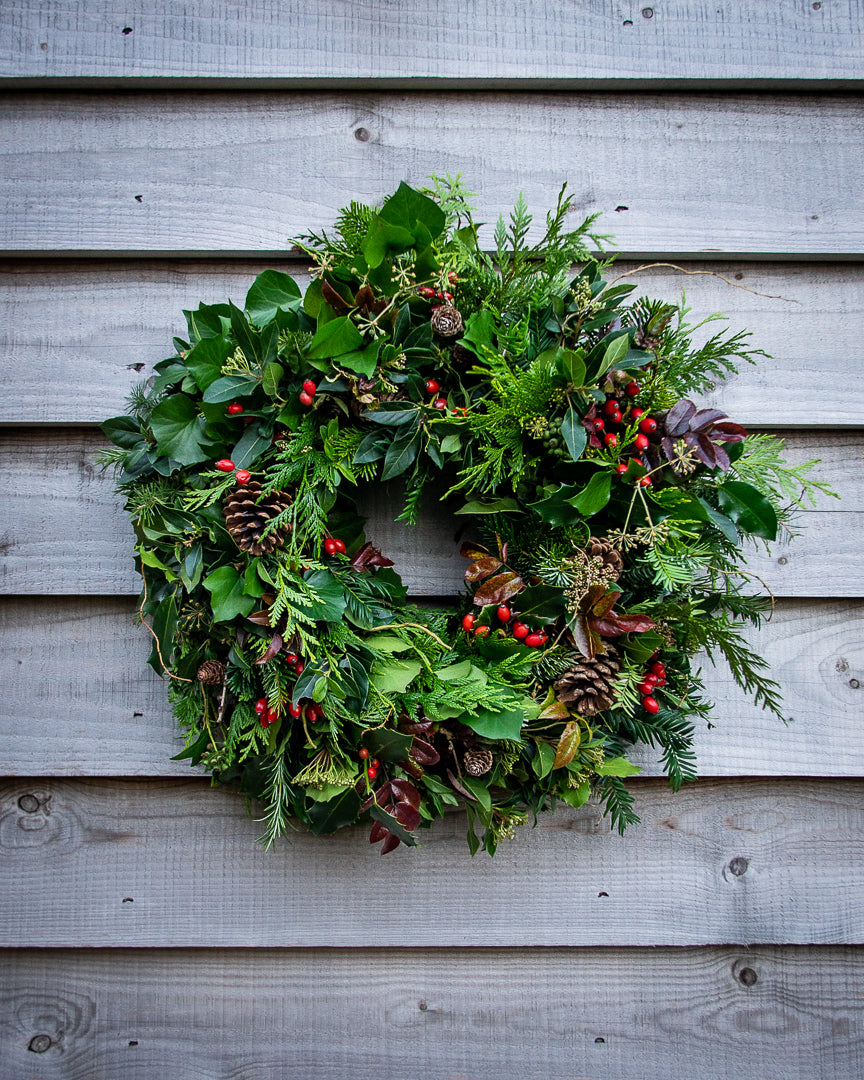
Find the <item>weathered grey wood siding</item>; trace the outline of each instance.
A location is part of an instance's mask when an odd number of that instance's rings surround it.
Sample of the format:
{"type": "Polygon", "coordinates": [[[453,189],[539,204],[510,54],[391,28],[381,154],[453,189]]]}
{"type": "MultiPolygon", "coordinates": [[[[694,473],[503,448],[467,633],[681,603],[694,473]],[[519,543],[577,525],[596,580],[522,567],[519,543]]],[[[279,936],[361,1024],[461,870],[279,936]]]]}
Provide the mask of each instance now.
{"type": "MultiPolygon", "coordinates": [[[[109,0],[8,0],[0,6],[0,363],[0,474],[4,481],[0,542],[0,1078],[14,1080],[429,1078],[647,1080],[756,1076],[763,1080],[854,1080],[864,1073],[861,1006],[864,789],[864,548],[862,104],[864,7],[858,0],[661,0],[574,0],[300,4],[292,0],[144,0],[123,10],[109,0]],[[119,410],[128,386],[164,356],[184,306],[242,295],[265,264],[297,270],[287,237],[325,223],[348,197],[380,198],[402,178],[419,183],[431,171],[463,171],[489,219],[522,191],[540,211],[568,178],[583,211],[600,210],[631,266],[649,256],[680,265],[646,271],[644,288],[675,299],[683,287],[696,317],[722,310],[774,358],[743,372],[714,396],[742,423],[783,433],[795,461],[815,457],[843,500],[818,499],[794,544],[753,553],[751,568],[778,597],[773,620],[754,638],[784,685],[788,728],[751,706],[722,670],[709,673],[718,725],[698,734],[701,781],[671,796],[649,751],[633,787],[643,821],[623,839],[609,833],[592,807],[548,817],[488,858],[468,858],[461,814],[448,815],[415,851],[380,859],[358,834],[315,840],[302,834],[266,855],[240,800],[179,763],[164,687],[143,664],[149,643],[135,625],[129,527],[93,460],[99,418],[119,410]]],[[[434,596],[460,580],[450,529],[430,517],[413,533],[392,526],[385,493],[370,497],[371,531],[395,558],[417,596],[434,596]]]]}

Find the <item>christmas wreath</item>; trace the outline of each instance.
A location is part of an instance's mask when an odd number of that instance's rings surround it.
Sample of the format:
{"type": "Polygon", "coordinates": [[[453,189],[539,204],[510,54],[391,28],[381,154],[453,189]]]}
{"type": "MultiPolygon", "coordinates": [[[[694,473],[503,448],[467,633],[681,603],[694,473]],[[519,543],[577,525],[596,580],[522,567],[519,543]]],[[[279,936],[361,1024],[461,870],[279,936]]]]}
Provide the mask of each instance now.
{"type": "Polygon", "coordinates": [[[298,820],[320,835],[365,820],[384,852],[409,844],[451,805],[466,805],[469,849],[489,851],[537,811],[596,798],[620,830],[637,819],[624,779],[639,770],[624,755],[634,742],[657,748],[674,789],[694,777],[693,724],[710,716],[693,656],[722,654],[738,684],[779,716],[779,692],[741,632],[767,615],[768,600],[748,593],[741,546],[748,537],[771,541],[796,504],[817,485],[784,463],[777,437],[748,434],[716,408],[701,408],[691,399],[756,354],[743,333],[701,331],[683,306],[632,295],[629,273],[614,279],[591,219],[568,229],[571,200],[563,190],[538,242],[528,242],[531,220],[522,198],[485,245],[460,179],[434,180],[420,192],[403,183],[379,208],[353,203],[341,212],[332,231],[298,239],[315,268],[305,295],[288,274],[269,269],[254,279],[242,309],[228,301],[187,311],[188,335],[132,395],[130,412],[102,425],[137,537],[136,557],[143,580],[140,614],[154,637],[150,664],[170,678],[169,696],[186,745],[179,755],[264,803],[267,844],[298,820]],[[411,603],[391,561],[365,538],[355,499],[372,482],[393,482],[405,524],[415,523],[424,492],[460,522],[467,590],[460,606],[432,608],[411,603]]]}

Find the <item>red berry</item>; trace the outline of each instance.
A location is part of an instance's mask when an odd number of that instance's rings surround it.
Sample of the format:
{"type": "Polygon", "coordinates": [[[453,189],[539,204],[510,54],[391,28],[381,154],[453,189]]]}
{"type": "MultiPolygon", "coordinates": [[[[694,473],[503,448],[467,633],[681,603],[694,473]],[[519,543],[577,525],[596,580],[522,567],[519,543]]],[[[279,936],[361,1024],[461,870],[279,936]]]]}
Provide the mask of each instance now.
{"type": "Polygon", "coordinates": [[[418,288],[418,292],[422,297],[430,298],[435,296],[435,290],[428,286],[422,286],[418,288]]]}
{"type": "Polygon", "coordinates": [[[301,675],[305,667],[304,662],[300,659],[295,666],[295,672],[298,676],[301,675]]]}
{"type": "Polygon", "coordinates": [[[657,429],[658,425],[656,420],[651,417],[646,417],[639,422],[639,431],[647,435],[653,434],[657,429]]]}
{"type": "Polygon", "coordinates": [[[523,643],[530,648],[539,648],[543,644],[543,640],[540,634],[536,633],[530,633],[525,638],[523,643]]]}
{"type": "Polygon", "coordinates": [[[442,302],[445,298],[445,294],[441,291],[437,291],[435,294],[436,298],[442,300],[442,302]]]}
{"type": "Polygon", "coordinates": [[[635,406],[630,413],[631,419],[638,419],[644,415],[644,410],[635,406]]]}
{"type": "Polygon", "coordinates": [[[448,272],[448,280],[450,284],[456,284],[458,280],[458,274],[454,271],[448,272]]]}
{"type": "Polygon", "coordinates": [[[251,424],[255,418],[252,416],[246,416],[248,417],[244,417],[244,424],[247,426],[251,424]]]}
{"type": "Polygon", "coordinates": [[[268,707],[266,714],[266,724],[264,724],[264,719],[262,716],[262,726],[268,726],[275,722],[279,718],[279,714],[277,710],[268,707]]]}
{"type": "Polygon", "coordinates": [[[628,467],[625,463],[620,463],[615,466],[615,471],[618,475],[622,475],[626,473],[628,467]]]}
{"type": "Polygon", "coordinates": [[[497,612],[497,618],[502,622],[509,622],[511,617],[511,612],[509,607],[503,605],[498,607],[497,612]]]}
{"type": "Polygon", "coordinates": [[[660,676],[656,682],[656,687],[662,687],[666,685],[666,680],[665,676],[660,676]]]}
{"type": "Polygon", "coordinates": [[[438,382],[434,379],[430,379],[425,382],[425,388],[428,393],[432,394],[436,394],[440,391],[440,386],[438,382]]]}
{"type": "Polygon", "coordinates": [[[541,641],[541,646],[545,645],[548,641],[548,637],[545,632],[541,631],[538,636],[540,637],[541,641]]]}
{"type": "Polygon", "coordinates": [[[298,395],[300,403],[307,407],[311,406],[313,403],[313,397],[306,392],[307,391],[303,391],[298,395]]]}
{"type": "Polygon", "coordinates": [[[324,548],[327,555],[331,556],[335,554],[338,549],[335,539],[329,537],[324,540],[324,548]]]}
{"type": "Polygon", "coordinates": [[[470,631],[473,629],[476,618],[474,614],[468,613],[462,618],[462,626],[465,631],[470,631]]]}
{"type": "Polygon", "coordinates": [[[604,403],[603,412],[607,415],[611,415],[615,412],[620,412],[620,406],[617,400],[609,399],[604,403]]]}
{"type": "Polygon", "coordinates": [[[314,397],[317,390],[316,384],[312,380],[306,379],[303,383],[302,387],[303,391],[309,395],[310,397],[314,397]]]}
{"type": "Polygon", "coordinates": [[[618,436],[613,433],[607,433],[604,437],[604,444],[607,448],[616,447],[618,442],[618,436]]]}
{"type": "Polygon", "coordinates": [[[635,436],[634,445],[641,451],[647,449],[650,444],[649,440],[646,435],[640,433],[635,436]]]}
{"type": "Polygon", "coordinates": [[[290,651],[285,657],[286,663],[290,666],[295,666],[298,661],[298,655],[290,651]]]}
{"type": "Polygon", "coordinates": [[[433,403],[434,407],[440,411],[446,411],[448,406],[447,399],[443,397],[438,397],[433,403]]]}
{"type": "Polygon", "coordinates": [[[592,425],[596,433],[604,430],[605,426],[605,422],[603,418],[599,417],[592,421],[592,425]]]}
{"type": "Polygon", "coordinates": [[[487,636],[490,632],[490,627],[486,625],[477,626],[474,632],[476,637],[483,637],[487,636]]]}
{"type": "Polygon", "coordinates": [[[447,292],[443,292],[445,293],[441,294],[443,299],[449,303],[453,302],[453,294],[447,292]]]}
{"type": "Polygon", "coordinates": [[[373,758],[370,762],[370,767],[377,769],[380,767],[380,763],[377,758],[373,758]]]}
{"type": "Polygon", "coordinates": [[[369,766],[366,771],[367,775],[370,780],[374,780],[377,776],[378,772],[377,768],[369,766]]]}
{"type": "Polygon", "coordinates": [[[266,712],[268,707],[267,698],[263,698],[256,701],[255,706],[254,706],[256,713],[260,715],[266,712]]]}
{"type": "Polygon", "coordinates": [[[652,480],[650,476],[646,475],[641,477],[638,481],[639,486],[647,487],[652,485],[652,480]]]}
{"type": "Polygon", "coordinates": [[[230,459],[220,459],[214,464],[217,470],[228,473],[234,471],[235,465],[230,459]]]}
{"type": "Polygon", "coordinates": [[[665,667],[663,663],[659,661],[654,661],[650,666],[650,671],[657,676],[661,676],[665,675],[665,667]]]}
{"type": "Polygon", "coordinates": [[[644,697],[650,696],[652,693],[654,688],[654,684],[644,681],[639,684],[637,688],[640,694],[644,697]]]}
{"type": "Polygon", "coordinates": [[[302,706],[299,704],[289,703],[288,707],[288,711],[290,715],[294,718],[299,718],[302,712],[302,706]]]}
{"type": "Polygon", "coordinates": [[[638,395],[641,391],[641,386],[632,381],[625,386],[625,393],[627,396],[632,398],[638,395]]]}
{"type": "Polygon", "coordinates": [[[337,553],[346,554],[346,547],[345,542],[338,538],[334,538],[336,545],[336,549],[337,553]]]}
{"type": "Polygon", "coordinates": [[[368,759],[370,753],[368,749],[364,747],[359,749],[358,755],[361,760],[365,760],[368,759]]]}
{"type": "Polygon", "coordinates": [[[657,684],[658,678],[657,676],[651,673],[646,673],[643,677],[643,682],[648,685],[653,686],[657,684]]]}
{"type": "Polygon", "coordinates": [[[235,475],[235,480],[237,484],[242,485],[247,484],[251,478],[251,473],[246,470],[238,470],[235,475]]]}
{"type": "Polygon", "coordinates": [[[526,638],[530,632],[529,628],[526,624],[516,621],[513,625],[512,629],[513,637],[518,640],[522,640],[526,638]]]}
{"type": "Polygon", "coordinates": [[[609,419],[610,423],[615,424],[620,424],[622,419],[622,413],[617,410],[609,415],[609,419]]]}
{"type": "Polygon", "coordinates": [[[228,405],[227,410],[228,415],[238,415],[244,411],[244,405],[235,402],[228,405]]]}
{"type": "Polygon", "coordinates": [[[642,704],[645,711],[651,714],[655,714],[659,712],[660,706],[657,700],[652,696],[647,696],[643,698],[642,704]]]}

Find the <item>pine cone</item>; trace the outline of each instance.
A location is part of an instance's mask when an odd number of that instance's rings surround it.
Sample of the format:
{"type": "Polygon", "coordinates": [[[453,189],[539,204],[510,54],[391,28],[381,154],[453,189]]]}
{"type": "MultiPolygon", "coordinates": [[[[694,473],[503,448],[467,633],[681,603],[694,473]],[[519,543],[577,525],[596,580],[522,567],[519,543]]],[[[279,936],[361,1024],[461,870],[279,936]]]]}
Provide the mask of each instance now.
{"type": "Polygon", "coordinates": [[[613,580],[617,580],[624,567],[624,563],[621,553],[608,542],[598,538],[590,538],[587,552],[590,557],[599,557],[602,561],[604,566],[612,568],[615,573],[613,580]]]}
{"type": "Polygon", "coordinates": [[[197,676],[198,681],[205,684],[214,685],[218,685],[224,683],[225,673],[225,667],[223,663],[217,660],[212,659],[204,662],[198,669],[197,676]]]}
{"type": "Polygon", "coordinates": [[[554,685],[554,691],[558,699],[581,715],[590,716],[611,707],[613,703],[615,683],[621,667],[616,650],[609,645],[606,652],[591,659],[583,658],[560,676],[554,685]]]}
{"type": "Polygon", "coordinates": [[[453,305],[446,304],[436,307],[433,311],[431,317],[431,324],[433,331],[441,337],[448,338],[455,337],[461,334],[464,328],[461,314],[453,305]]]}
{"type": "Polygon", "coordinates": [[[269,553],[283,544],[291,526],[284,526],[273,531],[262,539],[262,535],[269,522],[289,506],[292,497],[284,492],[272,492],[258,502],[261,492],[261,484],[255,480],[239,486],[225,499],[224,512],[227,528],[238,547],[254,556],[258,556],[269,553]]]}
{"type": "Polygon", "coordinates": [[[452,362],[457,365],[477,364],[477,357],[472,351],[462,345],[458,341],[452,345],[451,358],[452,362]]]}
{"type": "Polygon", "coordinates": [[[478,777],[483,776],[491,770],[493,765],[493,753],[487,748],[473,748],[467,750],[463,757],[463,762],[465,769],[471,776],[478,777]]]}

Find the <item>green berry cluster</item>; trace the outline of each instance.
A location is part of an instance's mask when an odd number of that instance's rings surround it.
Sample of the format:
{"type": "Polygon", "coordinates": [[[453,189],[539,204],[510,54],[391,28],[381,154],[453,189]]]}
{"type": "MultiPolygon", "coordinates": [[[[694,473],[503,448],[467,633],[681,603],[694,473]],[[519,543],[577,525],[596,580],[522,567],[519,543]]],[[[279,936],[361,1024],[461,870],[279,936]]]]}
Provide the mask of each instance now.
{"type": "Polygon", "coordinates": [[[561,430],[563,421],[563,417],[554,417],[549,419],[546,433],[541,440],[542,445],[544,449],[550,456],[555,458],[564,459],[569,456],[561,434],[561,430]]]}

